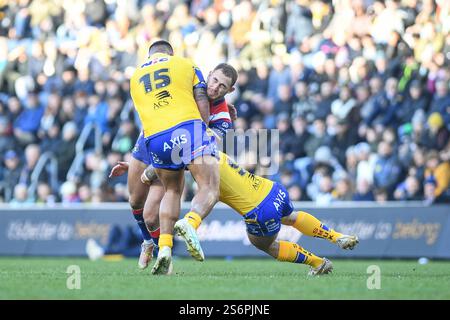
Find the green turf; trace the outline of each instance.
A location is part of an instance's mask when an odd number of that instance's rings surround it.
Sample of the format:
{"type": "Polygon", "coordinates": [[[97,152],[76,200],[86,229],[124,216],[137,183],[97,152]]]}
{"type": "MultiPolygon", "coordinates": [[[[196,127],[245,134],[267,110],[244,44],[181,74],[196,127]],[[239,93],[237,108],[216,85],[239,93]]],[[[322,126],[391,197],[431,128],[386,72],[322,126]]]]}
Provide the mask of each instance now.
{"type": "Polygon", "coordinates": [[[221,300],[232,299],[404,299],[450,299],[450,261],[432,261],[424,265],[419,265],[417,261],[353,260],[334,260],[334,270],[333,274],[316,278],[307,278],[307,266],[279,262],[267,259],[237,260],[230,261],[210,259],[201,263],[188,259],[174,259],[174,274],[170,276],[152,276],[149,268],[143,271],[137,270],[137,262],[134,258],[120,261],[91,261],[80,258],[0,258],[0,299],[217,299],[221,300]],[[67,280],[69,276],[66,272],[69,265],[78,265],[81,271],[81,290],[67,290],[67,280]],[[378,265],[381,271],[381,288],[370,290],[366,287],[369,275],[366,269],[371,265],[378,265]]]}

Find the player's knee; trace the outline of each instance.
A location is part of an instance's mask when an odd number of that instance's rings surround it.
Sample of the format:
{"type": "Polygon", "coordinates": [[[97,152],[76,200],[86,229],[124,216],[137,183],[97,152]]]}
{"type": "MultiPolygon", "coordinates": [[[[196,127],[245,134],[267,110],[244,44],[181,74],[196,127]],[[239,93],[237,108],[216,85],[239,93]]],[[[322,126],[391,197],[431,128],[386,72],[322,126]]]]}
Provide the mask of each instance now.
{"type": "Polygon", "coordinates": [[[210,183],[209,185],[208,183],[207,189],[211,196],[218,199],[220,191],[219,190],[219,183],[210,183]]]}
{"type": "Polygon", "coordinates": [[[148,206],[147,202],[143,213],[145,223],[148,227],[159,224],[159,204],[158,202],[158,206],[148,206]]]}
{"type": "Polygon", "coordinates": [[[293,217],[292,214],[291,215],[284,217],[281,219],[281,223],[284,225],[293,226],[296,220],[295,218],[297,217],[293,217]]]}
{"type": "Polygon", "coordinates": [[[219,198],[219,190],[218,188],[216,189],[213,188],[208,190],[209,194],[211,200],[217,202],[219,198]]]}
{"type": "Polygon", "coordinates": [[[146,217],[145,219],[145,223],[147,227],[148,230],[155,230],[159,228],[159,219],[156,217],[146,217]]]}
{"type": "Polygon", "coordinates": [[[140,189],[134,190],[130,189],[129,194],[129,200],[128,200],[130,207],[134,210],[140,209],[144,208],[145,201],[147,196],[147,192],[144,192],[144,190],[138,190],[140,189]]]}
{"type": "Polygon", "coordinates": [[[134,210],[138,210],[144,208],[145,201],[140,200],[142,199],[136,198],[135,198],[130,195],[129,199],[129,203],[130,207],[134,210]]]}
{"type": "Polygon", "coordinates": [[[167,189],[163,198],[169,198],[167,197],[174,198],[181,198],[182,192],[183,192],[182,188],[175,187],[173,188],[167,189]]]}
{"type": "Polygon", "coordinates": [[[214,186],[210,185],[205,185],[203,186],[199,186],[198,192],[196,193],[200,194],[200,193],[206,196],[209,201],[214,203],[218,201],[219,197],[219,188],[215,188],[214,186]]]}

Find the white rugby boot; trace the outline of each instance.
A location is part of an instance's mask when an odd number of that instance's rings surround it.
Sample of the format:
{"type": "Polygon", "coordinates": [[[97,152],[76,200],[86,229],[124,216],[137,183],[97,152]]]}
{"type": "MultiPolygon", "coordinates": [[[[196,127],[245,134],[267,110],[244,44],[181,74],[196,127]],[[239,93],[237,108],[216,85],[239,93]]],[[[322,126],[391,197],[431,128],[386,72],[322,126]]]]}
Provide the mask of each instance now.
{"type": "Polygon", "coordinates": [[[353,235],[354,236],[347,235],[343,235],[336,240],[336,244],[341,248],[347,250],[353,250],[355,247],[359,242],[359,240],[357,236],[353,235]]]}
{"type": "Polygon", "coordinates": [[[153,241],[147,244],[144,241],[141,245],[141,250],[138,262],[138,267],[142,270],[146,269],[151,261],[154,247],[153,241]]]}
{"type": "Polygon", "coordinates": [[[321,265],[316,268],[312,268],[311,266],[309,273],[307,274],[310,276],[317,276],[325,274],[331,273],[333,269],[333,265],[332,265],[331,261],[326,258],[323,258],[323,261],[321,265]]]}
{"type": "Polygon", "coordinates": [[[152,269],[151,273],[157,275],[167,275],[171,273],[172,271],[172,251],[170,247],[166,246],[160,248],[155,264],[152,269]]]}
{"type": "Polygon", "coordinates": [[[178,236],[182,237],[186,243],[187,249],[191,256],[195,259],[199,261],[204,261],[204,254],[199,241],[196,231],[192,225],[184,218],[179,220],[175,223],[174,230],[178,236]]]}

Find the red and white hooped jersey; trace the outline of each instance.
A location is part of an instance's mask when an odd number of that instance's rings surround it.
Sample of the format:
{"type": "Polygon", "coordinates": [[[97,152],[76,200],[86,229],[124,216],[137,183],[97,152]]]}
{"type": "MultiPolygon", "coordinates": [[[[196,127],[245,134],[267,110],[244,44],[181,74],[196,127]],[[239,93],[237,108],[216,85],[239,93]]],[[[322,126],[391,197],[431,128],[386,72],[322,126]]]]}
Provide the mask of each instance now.
{"type": "Polygon", "coordinates": [[[223,98],[218,100],[217,100],[210,103],[210,117],[209,119],[210,123],[213,123],[220,120],[227,120],[231,122],[228,106],[225,99],[223,98]]]}
{"type": "Polygon", "coordinates": [[[227,130],[232,128],[232,123],[228,107],[226,100],[224,98],[216,100],[210,103],[210,110],[209,127],[217,132],[218,131],[223,136],[227,130]]]}

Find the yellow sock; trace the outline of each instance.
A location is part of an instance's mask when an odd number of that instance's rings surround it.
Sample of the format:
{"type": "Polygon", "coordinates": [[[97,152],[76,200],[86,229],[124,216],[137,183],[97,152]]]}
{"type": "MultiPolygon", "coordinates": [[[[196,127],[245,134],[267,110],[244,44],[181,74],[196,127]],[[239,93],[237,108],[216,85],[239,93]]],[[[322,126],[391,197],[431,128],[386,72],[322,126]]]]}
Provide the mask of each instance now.
{"type": "Polygon", "coordinates": [[[334,243],[342,234],[335,231],[329,228],[325,225],[319,220],[307,212],[299,211],[297,218],[293,226],[303,234],[309,236],[311,236],[326,239],[334,243]]]}
{"type": "Polygon", "coordinates": [[[279,250],[277,260],[287,262],[300,263],[309,265],[316,268],[322,264],[323,259],[317,256],[306,250],[297,244],[285,241],[279,241],[279,250]]]}
{"type": "Polygon", "coordinates": [[[196,213],[192,211],[189,211],[185,216],[185,217],[192,226],[197,230],[200,225],[202,221],[202,218],[196,213]]]}
{"type": "Polygon", "coordinates": [[[159,240],[158,244],[160,248],[167,246],[171,248],[173,247],[173,235],[169,234],[160,234],[159,239],[159,240]]]}

